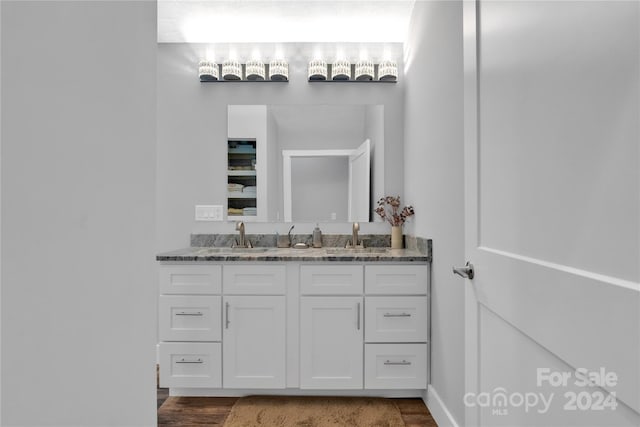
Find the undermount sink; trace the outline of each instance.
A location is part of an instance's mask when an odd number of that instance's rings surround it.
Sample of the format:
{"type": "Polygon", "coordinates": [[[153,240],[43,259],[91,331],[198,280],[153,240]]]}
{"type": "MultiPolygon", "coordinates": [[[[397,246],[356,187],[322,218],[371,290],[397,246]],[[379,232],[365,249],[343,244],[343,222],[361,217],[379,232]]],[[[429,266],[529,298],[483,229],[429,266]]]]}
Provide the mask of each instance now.
{"type": "Polygon", "coordinates": [[[197,251],[196,254],[199,255],[205,255],[219,253],[223,252],[228,248],[216,247],[206,247],[208,248],[203,248],[197,251]]]}
{"type": "Polygon", "coordinates": [[[249,248],[233,247],[235,248],[230,248],[230,252],[235,253],[260,253],[267,252],[270,248],[263,247],[253,248],[249,248]]]}
{"type": "Polygon", "coordinates": [[[389,249],[387,248],[372,247],[370,248],[333,248],[325,250],[327,254],[332,255],[338,255],[359,254],[373,254],[380,253],[378,254],[387,253],[389,249]]]}
{"type": "Polygon", "coordinates": [[[243,248],[235,247],[237,248],[225,247],[208,247],[197,251],[196,255],[203,256],[219,254],[242,253],[263,253],[269,250],[270,248],[263,247],[255,248],[243,248]]]}

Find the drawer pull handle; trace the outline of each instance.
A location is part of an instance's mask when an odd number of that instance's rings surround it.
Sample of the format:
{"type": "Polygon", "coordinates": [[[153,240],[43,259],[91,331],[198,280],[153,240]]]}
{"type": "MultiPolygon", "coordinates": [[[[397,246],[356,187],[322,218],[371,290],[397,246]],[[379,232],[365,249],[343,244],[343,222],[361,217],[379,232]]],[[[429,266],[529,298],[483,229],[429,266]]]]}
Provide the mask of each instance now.
{"type": "Polygon", "coordinates": [[[225,329],[228,329],[229,327],[230,322],[229,319],[229,309],[230,305],[229,302],[226,302],[225,305],[225,329]]]}
{"type": "Polygon", "coordinates": [[[387,318],[392,317],[411,317],[411,314],[407,313],[401,313],[397,314],[391,313],[386,313],[382,316],[387,318]]]}
{"type": "Polygon", "coordinates": [[[175,362],[175,363],[184,364],[200,364],[204,363],[202,359],[200,358],[199,358],[196,360],[185,360],[183,357],[182,359],[175,362]]]}
{"type": "Polygon", "coordinates": [[[360,307],[361,305],[359,301],[357,304],[357,330],[360,330],[360,307]]]}
{"type": "Polygon", "coordinates": [[[175,314],[177,316],[203,316],[203,313],[201,312],[180,312],[175,314]]]}
{"type": "Polygon", "coordinates": [[[403,360],[400,362],[393,362],[389,360],[384,361],[384,365],[403,365],[401,366],[411,365],[411,362],[404,360],[403,360]]]}

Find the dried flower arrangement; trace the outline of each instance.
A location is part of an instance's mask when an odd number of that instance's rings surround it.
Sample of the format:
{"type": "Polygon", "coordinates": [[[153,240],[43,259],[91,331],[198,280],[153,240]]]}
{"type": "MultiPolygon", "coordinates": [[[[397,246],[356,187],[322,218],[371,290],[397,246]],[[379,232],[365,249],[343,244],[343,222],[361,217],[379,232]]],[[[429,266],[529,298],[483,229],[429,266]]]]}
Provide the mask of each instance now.
{"type": "Polygon", "coordinates": [[[405,206],[400,211],[400,196],[395,197],[387,196],[382,198],[377,202],[378,206],[375,211],[382,219],[387,221],[393,226],[402,226],[408,217],[414,215],[414,210],[412,206],[405,206]]]}

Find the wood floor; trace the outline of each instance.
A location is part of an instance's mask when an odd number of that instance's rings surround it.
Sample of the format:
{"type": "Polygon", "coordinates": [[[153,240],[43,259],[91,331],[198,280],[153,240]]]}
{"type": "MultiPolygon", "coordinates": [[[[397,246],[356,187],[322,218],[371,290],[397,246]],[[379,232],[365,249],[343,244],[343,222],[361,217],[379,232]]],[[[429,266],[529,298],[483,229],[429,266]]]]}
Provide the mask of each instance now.
{"type": "MultiPolygon", "coordinates": [[[[158,421],[158,427],[218,426],[222,426],[225,420],[237,398],[233,397],[184,397],[179,400],[177,410],[169,414],[159,414],[158,421]]],[[[438,427],[421,399],[394,399],[401,412],[402,417],[407,427],[438,427]]],[[[158,389],[158,409],[168,396],[168,389],[158,389]]]]}

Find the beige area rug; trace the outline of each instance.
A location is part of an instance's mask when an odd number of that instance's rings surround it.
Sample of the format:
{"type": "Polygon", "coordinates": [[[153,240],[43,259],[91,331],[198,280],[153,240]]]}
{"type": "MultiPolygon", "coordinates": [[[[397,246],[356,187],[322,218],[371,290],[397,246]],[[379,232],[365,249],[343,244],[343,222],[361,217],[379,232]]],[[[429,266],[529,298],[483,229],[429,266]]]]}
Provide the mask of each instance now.
{"type": "Polygon", "coordinates": [[[259,426],[280,427],[405,427],[400,411],[393,401],[381,398],[353,397],[319,397],[247,396],[239,399],[235,404],[225,422],[223,427],[254,427],[259,426]]]}

